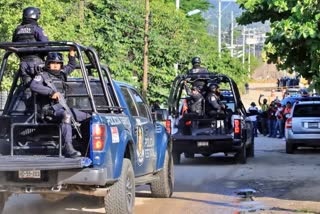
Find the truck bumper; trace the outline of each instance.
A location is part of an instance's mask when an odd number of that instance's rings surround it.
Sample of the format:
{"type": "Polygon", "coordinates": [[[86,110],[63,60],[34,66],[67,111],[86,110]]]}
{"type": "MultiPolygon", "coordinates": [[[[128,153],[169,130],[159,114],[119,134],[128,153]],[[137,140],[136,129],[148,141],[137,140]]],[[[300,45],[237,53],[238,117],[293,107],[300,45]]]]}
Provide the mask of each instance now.
{"type": "Polygon", "coordinates": [[[116,181],[112,179],[112,168],[110,167],[92,168],[86,167],[87,164],[84,158],[47,157],[19,156],[0,156],[0,191],[10,191],[18,189],[30,188],[37,189],[56,189],[57,186],[67,186],[78,185],[90,187],[103,186],[114,183],[116,181]],[[28,175],[27,177],[21,178],[19,172],[21,173],[21,176],[28,175]],[[31,173],[32,177],[29,177],[29,173],[31,173]]]}
{"type": "Polygon", "coordinates": [[[103,168],[99,169],[87,168],[80,170],[68,170],[58,171],[57,174],[57,184],[68,184],[89,185],[98,185],[103,186],[107,184],[108,183],[112,183],[115,181],[113,180],[108,180],[108,176],[107,169],[103,168]]]}
{"type": "Polygon", "coordinates": [[[198,137],[200,136],[184,136],[178,137],[176,136],[172,138],[173,144],[173,152],[178,153],[183,153],[183,152],[196,154],[197,153],[207,153],[230,152],[236,152],[241,149],[242,143],[241,145],[241,140],[234,140],[231,135],[227,137],[225,136],[215,136],[214,138],[206,136],[198,137]]]}

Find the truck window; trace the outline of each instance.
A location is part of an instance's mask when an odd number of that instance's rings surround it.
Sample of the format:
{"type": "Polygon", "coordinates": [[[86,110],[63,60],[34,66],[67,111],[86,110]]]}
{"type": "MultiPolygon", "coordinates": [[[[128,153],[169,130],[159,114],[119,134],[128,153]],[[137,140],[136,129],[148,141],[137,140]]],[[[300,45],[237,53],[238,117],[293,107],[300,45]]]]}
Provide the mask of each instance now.
{"type": "Polygon", "coordinates": [[[126,102],[128,106],[128,110],[132,116],[138,116],[138,113],[133,100],[131,97],[131,96],[127,88],[123,87],[121,87],[122,95],[123,93],[126,102]]]}
{"type": "Polygon", "coordinates": [[[139,114],[140,117],[144,117],[150,120],[151,120],[151,118],[150,114],[149,114],[147,109],[148,109],[147,105],[145,103],[142,98],[135,90],[131,89],[130,90],[131,92],[136,105],[138,110],[139,114]]]}

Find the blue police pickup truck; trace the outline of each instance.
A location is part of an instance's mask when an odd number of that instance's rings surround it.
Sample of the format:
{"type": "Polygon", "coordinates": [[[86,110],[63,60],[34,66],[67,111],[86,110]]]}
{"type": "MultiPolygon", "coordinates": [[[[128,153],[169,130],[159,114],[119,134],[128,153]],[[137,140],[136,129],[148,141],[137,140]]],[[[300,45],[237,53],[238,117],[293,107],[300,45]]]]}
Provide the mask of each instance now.
{"type": "MultiPolygon", "coordinates": [[[[165,127],[152,116],[146,103],[133,86],[113,80],[107,67],[101,66],[97,54],[92,48],[83,46],[72,42],[38,42],[36,43],[0,43],[0,49],[5,50],[0,71],[0,78],[1,84],[9,74],[13,74],[13,79],[7,100],[0,119],[0,211],[4,209],[6,200],[13,194],[26,193],[40,194],[44,198],[50,200],[59,200],[71,193],[76,193],[95,196],[103,198],[106,213],[132,213],[134,209],[135,195],[135,187],[141,185],[149,185],[152,197],[171,197],[173,190],[173,162],[171,154],[171,145],[165,127]],[[21,71],[13,66],[17,56],[37,53],[44,56],[50,52],[57,52],[66,53],[71,47],[76,50],[77,65],[71,76],[67,78],[62,84],[53,82],[56,88],[64,89],[64,99],[70,109],[76,109],[91,115],[85,121],[72,123],[72,142],[74,149],[80,152],[82,156],[70,158],[64,156],[62,127],[61,123],[44,117],[42,110],[37,102],[38,94],[31,91],[29,87],[24,85],[21,80],[21,71]]],[[[41,71],[41,64],[34,69],[35,73],[41,71]]]]}

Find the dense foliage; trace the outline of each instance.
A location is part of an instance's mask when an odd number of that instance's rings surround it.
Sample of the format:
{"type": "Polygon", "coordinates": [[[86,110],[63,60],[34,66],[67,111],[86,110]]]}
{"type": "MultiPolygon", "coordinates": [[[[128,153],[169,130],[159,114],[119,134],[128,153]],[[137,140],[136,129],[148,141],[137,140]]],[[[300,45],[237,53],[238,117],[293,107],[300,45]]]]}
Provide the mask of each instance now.
{"type": "Polygon", "coordinates": [[[277,63],[280,69],[286,69],[290,71],[295,71],[301,74],[306,78],[316,80],[315,82],[318,90],[320,81],[319,73],[320,57],[320,42],[319,44],[320,33],[318,28],[318,24],[320,20],[320,2],[317,0],[236,0],[240,5],[240,7],[246,10],[238,20],[239,24],[248,24],[255,22],[270,20],[271,24],[271,32],[267,35],[268,37],[265,44],[265,49],[269,62],[277,63]]]}
{"type": "MultiPolygon", "coordinates": [[[[83,12],[79,7],[79,0],[56,0],[52,1],[42,0],[26,0],[22,2],[13,0],[0,0],[0,5],[3,11],[0,15],[0,32],[2,36],[0,42],[11,40],[13,30],[21,22],[22,9],[28,6],[35,6],[41,8],[41,17],[39,22],[51,40],[71,40],[88,46],[92,46],[97,50],[103,64],[107,64],[110,68],[115,79],[128,82],[141,88],[143,71],[143,45],[145,6],[145,0],[86,0],[83,12]]],[[[149,38],[149,44],[148,101],[159,99],[163,103],[167,98],[172,81],[177,74],[185,72],[190,65],[190,61],[193,56],[200,56],[204,65],[210,70],[228,74],[234,78],[242,85],[246,81],[247,75],[239,60],[230,58],[228,53],[223,53],[220,60],[218,56],[216,38],[207,34],[207,24],[200,14],[189,17],[185,16],[190,8],[199,8],[207,11],[210,5],[206,0],[181,1],[181,9],[177,12],[174,1],[157,0],[151,2],[151,8],[149,38]],[[174,64],[181,64],[181,70],[174,70],[174,64]]]]}

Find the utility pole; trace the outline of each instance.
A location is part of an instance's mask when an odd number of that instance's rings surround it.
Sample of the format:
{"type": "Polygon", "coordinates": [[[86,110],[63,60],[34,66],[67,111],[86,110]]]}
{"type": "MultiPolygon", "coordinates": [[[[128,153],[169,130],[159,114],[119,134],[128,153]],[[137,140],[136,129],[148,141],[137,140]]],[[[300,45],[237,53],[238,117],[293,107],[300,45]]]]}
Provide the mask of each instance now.
{"type": "MultiPolygon", "coordinates": [[[[250,66],[251,62],[251,55],[250,57],[251,53],[251,42],[248,42],[248,77],[250,77],[251,73],[251,64],[250,66]]],[[[248,38],[251,39],[251,29],[249,29],[248,32],[248,38]]]]}
{"type": "Polygon", "coordinates": [[[246,42],[245,38],[246,40],[245,35],[246,31],[245,33],[246,30],[244,26],[242,32],[243,40],[242,49],[243,53],[242,60],[243,67],[245,63],[245,49],[246,42]]]}
{"type": "Polygon", "coordinates": [[[79,3],[79,14],[80,24],[80,28],[84,27],[83,26],[84,20],[84,0],[80,0],[79,3]]]}
{"type": "Polygon", "coordinates": [[[253,36],[254,40],[253,47],[253,56],[256,56],[256,43],[257,37],[256,30],[254,27],[253,32],[253,36]]]}
{"type": "Polygon", "coordinates": [[[219,59],[221,56],[221,17],[222,19],[221,15],[222,17],[221,4],[221,0],[218,0],[218,47],[219,59]]]}
{"type": "Polygon", "coordinates": [[[235,56],[234,55],[234,25],[233,21],[234,17],[233,11],[231,11],[231,43],[230,41],[231,49],[231,57],[235,56]]]}
{"type": "Polygon", "coordinates": [[[144,41],[144,51],[143,56],[144,54],[144,59],[143,70],[144,68],[143,77],[143,87],[142,94],[145,99],[147,98],[148,79],[148,41],[149,23],[149,17],[150,9],[149,0],[145,0],[145,11],[146,9],[145,24],[144,41]]]}

